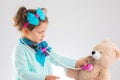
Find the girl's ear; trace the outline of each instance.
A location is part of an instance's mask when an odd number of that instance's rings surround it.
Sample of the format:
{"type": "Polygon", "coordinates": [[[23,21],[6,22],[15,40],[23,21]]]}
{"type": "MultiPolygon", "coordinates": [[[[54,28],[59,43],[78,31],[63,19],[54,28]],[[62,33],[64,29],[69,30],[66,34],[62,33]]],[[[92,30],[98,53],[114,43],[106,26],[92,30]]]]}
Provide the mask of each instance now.
{"type": "Polygon", "coordinates": [[[27,35],[29,31],[28,28],[23,28],[22,31],[23,35],[27,35]]]}

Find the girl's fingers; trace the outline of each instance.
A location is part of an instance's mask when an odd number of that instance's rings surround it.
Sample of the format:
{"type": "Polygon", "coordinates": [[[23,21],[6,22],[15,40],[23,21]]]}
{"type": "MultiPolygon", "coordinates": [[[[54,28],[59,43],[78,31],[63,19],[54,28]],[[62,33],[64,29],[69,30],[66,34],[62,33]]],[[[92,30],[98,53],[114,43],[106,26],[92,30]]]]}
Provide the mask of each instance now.
{"type": "Polygon", "coordinates": [[[60,79],[60,77],[56,76],[52,76],[56,79],[60,79]]]}

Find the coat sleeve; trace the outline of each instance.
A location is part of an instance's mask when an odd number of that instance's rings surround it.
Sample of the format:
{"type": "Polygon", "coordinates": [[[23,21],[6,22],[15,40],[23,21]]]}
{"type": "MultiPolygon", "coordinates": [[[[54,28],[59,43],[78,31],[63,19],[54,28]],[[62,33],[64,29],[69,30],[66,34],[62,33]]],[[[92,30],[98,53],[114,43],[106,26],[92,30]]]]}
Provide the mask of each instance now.
{"type": "Polygon", "coordinates": [[[45,76],[46,77],[44,74],[40,74],[39,72],[39,74],[35,72],[33,72],[29,70],[28,71],[28,67],[26,59],[25,52],[22,46],[18,46],[13,52],[13,56],[12,56],[14,68],[15,69],[15,73],[22,79],[20,80],[45,80],[45,76]]]}
{"type": "Polygon", "coordinates": [[[51,49],[50,55],[50,59],[51,63],[55,64],[57,66],[61,66],[65,68],[67,68],[66,66],[67,66],[75,68],[76,60],[65,57],[61,56],[62,55],[57,54],[53,51],[51,49]],[[67,65],[65,66],[63,65],[67,65]]]}

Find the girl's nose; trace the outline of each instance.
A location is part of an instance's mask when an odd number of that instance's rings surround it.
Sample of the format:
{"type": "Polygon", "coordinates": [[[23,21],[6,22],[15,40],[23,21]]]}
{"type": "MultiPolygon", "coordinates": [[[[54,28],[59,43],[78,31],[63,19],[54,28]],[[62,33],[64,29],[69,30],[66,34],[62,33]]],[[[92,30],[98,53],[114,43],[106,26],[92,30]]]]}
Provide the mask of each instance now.
{"type": "Polygon", "coordinates": [[[45,36],[45,34],[42,34],[41,37],[44,38],[45,36]]]}

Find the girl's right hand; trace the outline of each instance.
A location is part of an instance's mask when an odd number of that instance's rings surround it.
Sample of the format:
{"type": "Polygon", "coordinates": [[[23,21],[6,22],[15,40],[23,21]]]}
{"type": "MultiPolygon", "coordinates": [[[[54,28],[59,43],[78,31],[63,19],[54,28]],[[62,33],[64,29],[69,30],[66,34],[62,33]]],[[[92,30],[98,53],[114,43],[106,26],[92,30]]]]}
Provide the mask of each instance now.
{"type": "Polygon", "coordinates": [[[45,79],[46,80],[56,80],[61,78],[56,76],[51,75],[47,75],[45,79]]]}

